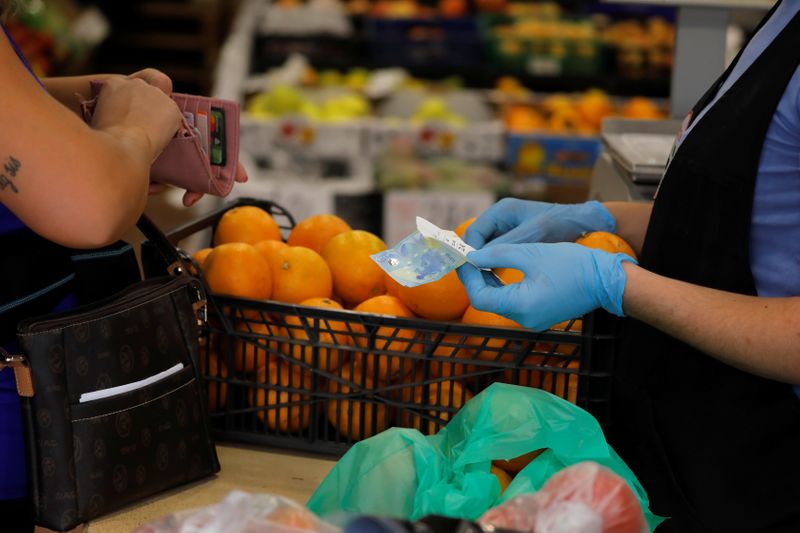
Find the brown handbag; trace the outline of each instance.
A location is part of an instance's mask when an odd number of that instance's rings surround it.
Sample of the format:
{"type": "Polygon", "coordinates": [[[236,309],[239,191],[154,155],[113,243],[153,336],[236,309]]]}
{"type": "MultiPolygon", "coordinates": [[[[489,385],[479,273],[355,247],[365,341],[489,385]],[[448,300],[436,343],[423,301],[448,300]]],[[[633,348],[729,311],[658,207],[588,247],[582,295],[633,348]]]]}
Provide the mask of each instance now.
{"type": "Polygon", "coordinates": [[[169,275],[141,281],[107,299],[65,312],[26,320],[18,325],[18,338],[22,354],[10,355],[3,351],[0,365],[14,368],[22,407],[30,485],[36,524],[63,532],[94,518],[157,493],[218,472],[219,464],[209,427],[199,370],[198,321],[204,319],[205,295],[201,282],[189,274],[178,252],[145,216],[137,224],[169,266],[169,275]]]}

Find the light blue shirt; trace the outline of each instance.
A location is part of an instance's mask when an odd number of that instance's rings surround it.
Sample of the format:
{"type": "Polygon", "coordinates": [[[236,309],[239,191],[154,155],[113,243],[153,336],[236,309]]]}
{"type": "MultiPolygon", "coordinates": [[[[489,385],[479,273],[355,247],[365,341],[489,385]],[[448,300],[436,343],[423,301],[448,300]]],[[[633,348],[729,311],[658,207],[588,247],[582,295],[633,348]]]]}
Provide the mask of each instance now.
{"type": "MultiPolygon", "coordinates": [[[[800,67],[791,79],[780,101],[768,130],[762,149],[754,195],[750,242],[750,263],[758,294],[767,297],[783,297],[800,295],[800,67]]],[[[800,10],[800,2],[785,0],[751,40],[711,104],[700,113],[684,136],[690,134],[694,125],[703,118],[706,112],[740,77],[800,10]]]]}

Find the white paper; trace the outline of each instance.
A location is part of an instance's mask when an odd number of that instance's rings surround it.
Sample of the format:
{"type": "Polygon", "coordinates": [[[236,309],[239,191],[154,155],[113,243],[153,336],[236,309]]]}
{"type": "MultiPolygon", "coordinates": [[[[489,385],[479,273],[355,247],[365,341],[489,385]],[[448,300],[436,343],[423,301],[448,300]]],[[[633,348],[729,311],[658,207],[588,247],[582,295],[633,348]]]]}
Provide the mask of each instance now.
{"type": "Polygon", "coordinates": [[[418,216],[416,219],[417,228],[420,233],[427,238],[433,239],[446,245],[455,251],[466,260],[466,255],[470,252],[476,250],[467,244],[453,231],[442,229],[425,219],[418,216]]]}
{"type": "MultiPolygon", "coordinates": [[[[437,241],[447,246],[464,258],[465,262],[475,265],[467,259],[466,255],[476,249],[467,244],[453,231],[442,229],[424,218],[416,216],[417,229],[423,236],[437,241]]],[[[499,285],[505,285],[501,278],[495,274],[492,269],[475,267],[486,273],[499,285]]]]}
{"type": "Polygon", "coordinates": [[[178,363],[172,367],[157,374],[141,380],[122,385],[81,394],[78,402],[81,403],[119,395],[127,392],[143,388],[166,378],[178,372],[184,368],[183,363],[178,363]]]}

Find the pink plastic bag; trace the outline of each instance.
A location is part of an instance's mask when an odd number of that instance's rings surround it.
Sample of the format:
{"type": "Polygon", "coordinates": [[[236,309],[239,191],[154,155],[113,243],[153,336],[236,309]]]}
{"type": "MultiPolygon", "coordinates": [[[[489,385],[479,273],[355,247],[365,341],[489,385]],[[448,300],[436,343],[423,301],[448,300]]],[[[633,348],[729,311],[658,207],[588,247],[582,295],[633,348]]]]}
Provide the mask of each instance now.
{"type": "Polygon", "coordinates": [[[643,512],[636,496],[625,480],[615,474],[611,470],[593,462],[582,462],[564,469],[552,476],[537,493],[517,496],[497,507],[488,510],[479,520],[480,524],[533,533],[645,533],[649,531],[643,512]]]}
{"type": "Polygon", "coordinates": [[[310,533],[340,533],[340,529],[322,521],[306,508],[290,499],[270,494],[250,494],[240,491],[233,491],[221,503],[206,507],[178,512],[138,527],[133,533],[310,533]]]}

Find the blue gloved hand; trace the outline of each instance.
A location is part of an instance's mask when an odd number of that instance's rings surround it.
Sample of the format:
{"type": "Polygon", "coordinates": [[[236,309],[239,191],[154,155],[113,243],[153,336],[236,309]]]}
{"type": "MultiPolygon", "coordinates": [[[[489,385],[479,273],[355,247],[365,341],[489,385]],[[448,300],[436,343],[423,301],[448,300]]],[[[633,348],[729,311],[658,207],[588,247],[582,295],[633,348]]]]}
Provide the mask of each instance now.
{"type": "Polygon", "coordinates": [[[458,274],[466,289],[473,307],[505,316],[532,330],[541,331],[559,322],[581,316],[600,307],[618,316],[623,316],[622,301],[627,276],[621,265],[625,261],[636,262],[624,253],[613,254],[571,243],[500,244],[474,251],[467,255],[469,262],[458,268],[458,274]],[[509,267],[522,270],[526,277],[520,282],[498,288],[488,284],[476,266],[483,268],[509,267]]]}
{"type": "Polygon", "coordinates": [[[613,233],[616,228],[616,221],[608,210],[599,202],[591,201],[579,204],[557,204],[506,198],[496,203],[479,216],[469,227],[464,237],[466,243],[478,249],[488,245],[540,242],[573,242],[583,233],[589,231],[605,231],[613,233]]]}

